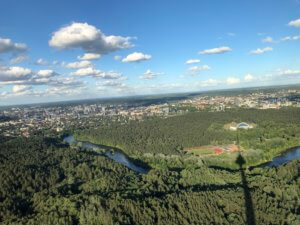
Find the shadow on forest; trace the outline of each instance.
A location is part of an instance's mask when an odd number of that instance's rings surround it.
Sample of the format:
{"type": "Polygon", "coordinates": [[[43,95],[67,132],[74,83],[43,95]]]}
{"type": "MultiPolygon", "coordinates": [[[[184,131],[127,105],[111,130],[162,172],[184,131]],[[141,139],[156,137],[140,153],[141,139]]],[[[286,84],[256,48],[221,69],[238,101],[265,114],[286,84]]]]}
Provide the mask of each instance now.
{"type": "Polygon", "coordinates": [[[213,185],[215,184],[207,185],[201,185],[179,186],[179,192],[177,187],[172,190],[165,191],[145,190],[141,191],[140,188],[124,188],[110,191],[102,192],[104,191],[99,191],[87,193],[87,195],[99,195],[106,198],[112,197],[116,194],[121,196],[126,199],[130,199],[136,201],[142,201],[148,198],[163,198],[171,194],[176,194],[188,192],[203,192],[210,191],[227,190],[232,189],[230,190],[236,191],[243,188],[244,195],[246,219],[246,224],[251,225],[256,225],[255,218],[255,214],[250,189],[247,181],[245,172],[243,168],[245,161],[242,155],[239,155],[236,160],[236,163],[239,165],[242,183],[236,183],[221,185],[213,185]]]}
{"type": "Polygon", "coordinates": [[[59,140],[57,138],[49,137],[45,137],[44,139],[44,143],[45,142],[47,146],[49,146],[53,145],[54,147],[61,148],[68,147],[68,145],[64,143],[63,143],[59,140]]]}
{"type": "Polygon", "coordinates": [[[72,194],[79,194],[83,191],[80,188],[81,185],[85,183],[81,181],[77,181],[77,182],[70,184],[65,184],[59,187],[58,190],[58,191],[61,195],[66,196],[72,194]]]}
{"type": "Polygon", "coordinates": [[[27,200],[20,197],[15,197],[14,196],[13,201],[15,204],[15,206],[14,206],[17,212],[23,216],[25,216],[33,214],[34,210],[33,209],[33,202],[27,200]]]}
{"type": "Polygon", "coordinates": [[[0,153],[0,161],[1,159],[8,160],[8,158],[4,155],[0,153]]]}
{"type": "Polygon", "coordinates": [[[240,153],[236,160],[236,162],[239,166],[242,180],[242,185],[244,192],[245,205],[246,217],[247,221],[246,221],[248,225],[254,225],[256,224],[255,219],[255,211],[254,213],[253,203],[250,190],[248,186],[248,184],[245,173],[243,167],[244,163],[245,165],[245,160],[241,154],[240,153]]]}
{"type": "Polygon", "coordinates": [[[210,166],[208,167],[215,170],[226,171],[232,173],[232,172],[236,172],[239,170],[235,169],[225,168],[224,167],[216,166],[210,166]]]}
{"type": "Polygon", "coordinates": [[[140,167],[146,170],[147,172],[145,173],[148,173],[152,168],[152,167],[143,161],[141,160],[132,158],[127,155],[126,156],[130,161],[132,163],[136,166],[140,167]]]}

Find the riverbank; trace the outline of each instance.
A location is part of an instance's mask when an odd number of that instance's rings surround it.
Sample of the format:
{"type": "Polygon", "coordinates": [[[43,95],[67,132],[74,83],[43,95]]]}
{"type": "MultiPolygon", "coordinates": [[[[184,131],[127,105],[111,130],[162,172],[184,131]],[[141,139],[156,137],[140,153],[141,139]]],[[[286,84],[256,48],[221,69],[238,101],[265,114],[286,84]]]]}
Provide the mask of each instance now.
{"type": "Polygon", "coordinates": [[[144,174],[148,173],[150,169],[148,165],[137,160],[135,160],[131,158],[127,155],[120,149],[113,147],[103,145],[99,145],[86,141],[76,140],[76,139],[73,135],[69,135],[69,136],[64,137],[63,141],[67,143],[71,146],[76,146],[82,148],[91,150],[99,154],[100,155],[107,157],[114,161],[123,165],[136,172],[144,174]]]}
{"type": "Polygon", "coordinates": [[[288,142],[286,142],[284,146],[276,147],[278,148],[273,148],[269,151],[267,152],[263,152],[262,157],[257,159],[257,161],[246,166],[249,167],[257,167],[263,164],[265,164],[272,161],[274,158],[279,157],[290,151],[291,149],[298,148],[300,147],[300,139],[295,139],[295,140],[288,142]]]}
{"type": "MultiPolygon", "coordinates": [[[[236,162],[238,155],[241,154],[245,160],[244,168],[249,168],[258,167],[271,161],[275,158],[283,155],[291,149],[300,146],[300,140],[294,141],[286,142],[284,146],[278,147],[271,150],[272,151],[265,152],[261,150],[245,150],[245,148],[242,152],[230,153],[225,153],[213,156],[207,156],[203,157],[187,155],[182,154],[178,155],[167,155],[160,153],[161,154],[142,153],[130,151],[122,153],[128,157],[129,154],[132,160],[136,160],[140,162],[144,162],[152,167],[158,168],[162,168],[162,159],[177,160],[181,159],[184,163],[182,164],[192,164],[196,163],[197,165],[202,164],[209,166],[214,166],[221,167],[229,169],[239,169],[239,166],[236,162]],[[185,163],[189,161],[191,163],[185,163]]],[[[109,149],[110,148],[114,148],[118,149],[123,152],[119,145],[113,146],[109,146],[105,145],[99,139],[98,143],[93,142],[93,145],[99,145],[104,146],[109,149]]],[[[81,142],[87,142],[92,143],[88,138],[83,141],[83,137],[79,137],[75,135],[76,139],[81,142]]],[[[164,161],[163,164],[167,164],[164,161]]]]}

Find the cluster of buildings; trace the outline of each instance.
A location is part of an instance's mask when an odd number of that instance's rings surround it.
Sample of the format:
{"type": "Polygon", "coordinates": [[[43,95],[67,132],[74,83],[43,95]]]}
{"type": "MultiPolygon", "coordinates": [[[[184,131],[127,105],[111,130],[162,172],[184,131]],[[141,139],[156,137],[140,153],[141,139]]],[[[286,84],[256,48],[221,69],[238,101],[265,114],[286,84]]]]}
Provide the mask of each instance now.
{"type": "Polygon", "coordinates": [[[225,109],[236,108],[245,108],[268,109],[278,109],[284,107],[300,107],[300,92],[299,90],[287,89],[278,91],[274,91],[267,93],[264,91],[258,91],[247,94],[243,94],[231,96],[199,96],[189,99],[181,101],[180,104],[184,105],[188,105],[197,108],[198,110],[202,110],[206,109],[212,111],[224,111],[225,109]]]}
{"type": "Polygon", "coordinates": [[[267,93],[263,91],[258,91],[247,94],[239,95],[221,95],[217,96],[201,95],[191,97],[184,100],[168,101],[164,101],[165,103],[150,104],[134,103],[129,104],[128,102],[114,104],[112,103],[91,103],[85,102],[58,104],[18,106],[7,108],[0,108],[0,135],[9,137],[24,136],[28,137],[33,133],[42,131],[55,132],[60,132],[66,130],[94,128],[100,125],[109,125],[109,123],[117,121],[121,123],[127,123],[131,120],[142,120],[146,117],[156,116],[161,117],[166,117],[178,115],[191,111],[198,111],[202,110],[213,111],[222,111],[232,108],[247,108],[268,109],[272,108],[277,109],[283,107],[300,107],[300,90],[288,90],[284,89],[282,90],[274,91],[267,93]],[[8,120],[1,120],[1,118],[11,118],[8,120]]]}
{"type": "Polygon", "coordinates": [[[119,121],[123,123],[126,123],[131,120],[140,120],[147,116],[167,116],[175,112],[171,110],[168,104],[163,104],[147,106],[131,106],[119,104],[115,105],[111,104],[86,104],[81,104],[75,105],[41,106],[26,106],[14,107],[0,110],[0,116],[10,118],[10,120],[2,121],[0,119],[0,134],[4,136],[13,137],[20,136],[20,135],[28,137],[31,133],[40,131],[41,130],[46,130],[54,132],[62,132],[60,131],[80,128],[88,128],[102,124],[106,124],[113,121],[119,121]]]}

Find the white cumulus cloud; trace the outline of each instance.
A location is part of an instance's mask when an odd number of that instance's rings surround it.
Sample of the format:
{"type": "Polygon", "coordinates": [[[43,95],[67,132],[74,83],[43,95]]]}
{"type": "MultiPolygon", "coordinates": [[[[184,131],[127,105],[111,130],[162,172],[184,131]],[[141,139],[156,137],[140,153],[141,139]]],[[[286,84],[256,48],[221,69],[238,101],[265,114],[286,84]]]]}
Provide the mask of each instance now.
{"type": "Polygon", "coordinates": [[[198,84],[198,86],[203,87],[210,87],[219,85],[221,82],[221,81],[214,79],[210,79],[202,81],[198,84]]]}
{"type": "Polygon", "coordinates": [[[199,52],[199,54],[208,54],[206,55],[215,54],[220,54],[232,51],[232,49],[231,48],[226,46],[223,46],[221,47],[209,49],[204,50],[199,52]]]}
{"type": "Polygon", "coordinates": [[[270,37],[263,38],[262,41],[264,43],[274,43],[274,42],[273,38],[269,36],[270,37]]]}
{"type": "Polygon", "coordinates": [[[198,63],[201,61],[198,59],[190,59],[186,61],[185,64],[191,64],[198,63]]]}
{"type": "Polygon", "coordinates": [[[76,57],[79,59],[77,60],[93,60],[100,59],[101,55],[100,54],[92,53],[85,53],[84,55],[76,57]]]}
{"type": "Polygon", "coordinates": [[[300,19],[298,19],[290,21],[288,25],[294,27],[300,27],[300,19]]]}
{"type": "Polygon", "coordinates": [[[235,85],[240,83],[240,79],[238,78],[233,77],[229,77],[226,79],[226,83],[229,85],[235,85]]]}
{"type": "Polygon", "coordinates": [[[85,87],[83,86],[87,83],[85,81],[81,81],[73,78],[74,77],[62,77],[52,81],[51,84],[52,86],[56,86],[71,87],[71,88],[78,87],[85,87]]]}
{"type": "Polygon", "coordinates": [[[295,41],[300,40],[300,35],[296,35],[298,36],[287,36],[281,39],[283,41],[295,41]]]}
{"type": "Polygon", "coordinates": [[[153,57],[150,55],[149,55],[139,52],[135,52],[133,53],[126,56],[128,57],[126,57],[121,61],[124,62],[138,62],[148,60],[149,60],[153,57]]]}
{"type": "Polygon", "coordinates": [[[189,68],[189,71],[197,71],[208,70],[212,69],[207,65],[204,65],[200,66],[193,66],[189,68]]]}
{"type": "Polygon", "coordinates": [[[41,95],[46,96],[66,96],[64,95],[72,96],[80,94],[82,95],[82,92],[87,89],[86,88],[85,86],[77,86],[75,89],[73,85],[63,85],[61,86],[55,86],[48,88],[43,92],[42,91],[41,95]]]}
{"type": "Polygon", "coordinates": [[[15,93],[23,93],[32,89],[32,87],[27,85],[14,85],[12,90],[14,94],[15,93]]]}
{"type": "Polygon", "coordinates": [[[245,83],[246,82],[250,82],[254,80],[255,79],[253,75],[249,74],[246,74],[244,78],[245,83]]]}
{"type": "Polygon", "coordinates": [[[94,68],[93,67],[89,67],[87,68],[83,68],[76,71],[72,73],[71,74],[71,75],[76,76],[82,77],[87,76],[99,78],[108,79],[125,79],[125,77],[120,73],[119,73],[112,71],[105,72],[94,68]]]}
{"type": "Polygon", "coordinates": [[[108,81],[101,82],[97,82],[96,84],[101,87],[101,86],[112,87],[117,87],[124,86],[126,85],[121,82],[117,80],[106,80],[108,81]]]}
{"type": "Polygon", "coordinates": [[[291,76],[300,75],[300,70],[297,70],[287,69],[285,70],[280,70],[279,73],[280,75],[287,76],[291,76]]]}
{"type": "Polygon", "coordinates": [[[68,63],[65,65],[64,65],[66,68],[73,69],[86,68],[91,66],[92,65],[90,61],[85,60],[83,61],[68,63]]]}
{"type": "Polygon", "coordinates": [[[41,58],[37,59],[39,60],[36,60],[35,64],[38,65],[47,65],[48,63],[45,59],[41,58]]]}
{"type": "Polygon", "coordinates": [[[29,79],[32,75],[32,71],[29,69],[21,67],[13,66],[15,67],[0,67],[0,82],[12,81],[16,81],[29,79]]]}
{"type": "Polygon", "coordinates": [[[158,76],[164,74],[162,73],[155,73],[148,69],[143,75],[139,77],[140,79],[145,80],[150,80],[154,79],[158,76]]]}
{"type": "Polygon", "coordinates": [[[263,54],[267,52],[273,51],[273,48],[269,47],[264,47],[266,48],[259,48],[255,50],[250,51],[250,54],[254,55],[258,55],[263,54]]]}
{"type": "Polygon", "coordinates": [[[11,60],[10,58],[10,64],[18,64],[28,60],[30,58],[26,55],[22,54],[21,55],[17,55],[17,56],[12,58],[11,60]]]}
{"type": "Polygon", "coordinates": [[[47,78],[51,77],[56,76],[59,74],[55,72],[55,71],[47,69],[48,70],[39,70],[37,73],[38,76],[41,77],[47,78]]]}
{"type": "Polygon", "coordinates": [[[63,27],[58,30],[54,32],[49,42],[49,46],[61,49],[69,49],[80,48],[84,50],[85,52],[89,53],[106,54],[117,50],[130,48],[134,45],[129,41],[133,38],[128,37],[116,36],[113,35],[107,36],[99,29],[93,26],[86,23],[77,23],[75,22],[70,25],[63,27]]]}
{"type": "Polygon", "coordinates": [[[98,76],[96,75],[101,74],[102,71],[96,69],[92,67],[87,67],[89,68],[83,68],[71,73],[71,75],[78,76],[98,76]]]}
{"type": "Polygon", "coordinates": [[[28,49],[26,45],[27,44],[21,43],[14,43],[11,39],[7,39],[3,38],[0,37],[0,54],[3,53],[14,53],[23,52],[27,50],[28,49]]]}

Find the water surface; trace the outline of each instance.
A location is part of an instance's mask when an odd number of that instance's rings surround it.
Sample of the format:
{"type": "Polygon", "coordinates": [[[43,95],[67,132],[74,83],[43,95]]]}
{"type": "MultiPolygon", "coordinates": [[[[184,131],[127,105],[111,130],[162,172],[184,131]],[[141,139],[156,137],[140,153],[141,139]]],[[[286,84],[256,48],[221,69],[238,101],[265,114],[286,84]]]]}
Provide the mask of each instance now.
{"type": "Polygon", "coordinates": [[[104,150],[104,156],[105,156],[131,169],[137,172],[145,174],[150,170],[139,165],[138,165],[123,152],[119,150],[113,149],[112,148],[108,146],[100,145],[93,144],[89,142],[77,142],[73,135],[71,135],[64,138],[64,141],[71,145],[72,144],[81,146],[82,148],[94,150],[95,151],[100,150],[104,150]]]}
{"type": "Polygon", "coordinates": [[[258,166],[261,167],[276,167],[284,164],[292,160],[299,159],[300,159],[300,147],[296,147],[287,150],[280,155],[273,158],[272,161],[267,162],[260,165],[258,166]]]}

